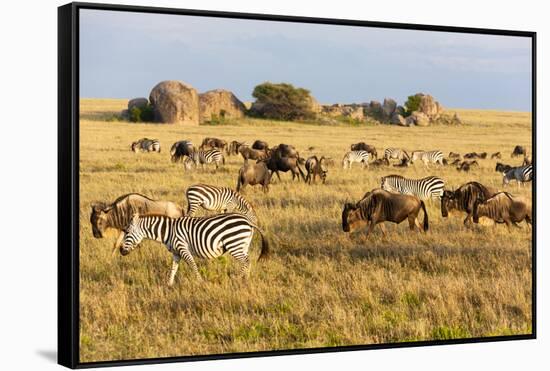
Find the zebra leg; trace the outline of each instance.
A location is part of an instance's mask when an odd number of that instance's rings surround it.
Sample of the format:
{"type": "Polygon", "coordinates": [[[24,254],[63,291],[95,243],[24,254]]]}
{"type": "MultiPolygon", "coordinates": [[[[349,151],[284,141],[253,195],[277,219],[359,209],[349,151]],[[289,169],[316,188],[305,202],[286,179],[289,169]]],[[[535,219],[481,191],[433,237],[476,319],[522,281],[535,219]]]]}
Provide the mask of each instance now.
{"type": "Polygon", "coordinates": [[[197,266],[196,263],[189,250],[185,247],[186,248],[182,248],[178,249],[180,257],[186,262],[193,272],[197,280],[201,281],[203,277],[201,277],[197,266]]]}
{"type": "Polygon", "coordinates": [[[180,259],[181,259],[179,255],[175,254],[173,254],[173,260],[171,269],[168,281],[168,286],[173,286],[174,284],[174,282],[175,276],[178,270],[179,264],[180,259]]]}

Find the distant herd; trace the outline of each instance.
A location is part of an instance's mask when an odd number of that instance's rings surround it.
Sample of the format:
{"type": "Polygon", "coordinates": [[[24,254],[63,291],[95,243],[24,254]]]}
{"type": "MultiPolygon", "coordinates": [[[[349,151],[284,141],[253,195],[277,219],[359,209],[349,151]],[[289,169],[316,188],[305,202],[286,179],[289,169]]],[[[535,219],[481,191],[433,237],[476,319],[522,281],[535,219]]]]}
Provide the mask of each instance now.
{"type": "MultiPolygon", "coordinates": [[[[273,173],[280,179],[280,172],[291,172],[293,180],[301,179],[308,184],[315,183],[317,177],[325,185],[330,165],[334,166],[333,158],[325,156],[310,156],[304,160],[294,146],[282,143],[271,147],[263,140],[256,140],[252,144],[241,141],[227,141],[217,138],[205,138],[197,149],[190,140],[180,140],[170,147],[171,162],[183,164],[186,170],[213,164],[217,169],[225,164],[226,156],[242,155],[244,165],[238,170],[236,189],[205,184],[194,184],[186,190],[187,210],[170,201],[157,201],[136,193],[121,196],[111,204],[103,203],[93,204],[90,219],[94,238],[102,238],[107,229],[119,230],[119,235],[112,251],[119,250],[122,255],[127,255],[144,239],[156,240],[164,244],[174,258],[168,282],[172,286],[181,258],[189,265],[197,277],[201,278],[193,257],[210,259],[228,253],[241,263],[240,273],[247,275],[250,267],[249,248],[254,232],[258,231],[262,238],[261,259],[268,258],[270,247],[265,233],[262,229],[253,205],[242,196],[244,187],[259,185],[267,194],[273,173]],[[200,208],[218,213],[212,216],[194,217],[195,212],[200,208]]],[[[406,218],[411,230],[417,229],[424,232],[429,231],[429,218],[424,201],[434,199],[440,201],[442,217],[447,217],[450,211],[455,210],[465,213],[464,225],[477,224],[481,216],[510,227],[524,221],[530,225],[532,221],[532,200],[487,187],[477,182],[469,182],[454,190],[445,189],[445,181],[435,175],[419,179],[409,179],[399,175],[388,175],[381,178],[380,187],[367,192],[358,202],[346,202],[343,206],[341,220],[343,232],[351,232],[366,225],[368,236],[377,225],[385,236],[384,222],[402,223],[406,218]],[[423,214],[422,225],[417,218],[421,210],[423,214]]],[[[470,171],[472,167],[479,166],[478,160],[486,160],[490,154],[473,152],[462,155],[451,151],[446,159],[440,150],[406,152],[403,148],[386,148],[381,159],[375,147],[364,142],[352,144],[342,159],[342,169],[351,169],[355,162],[363,168],[391,166],[390,160],[397,160],[393,167],[408,167],[420,161],[428,170],[431,166],[456,166],[457,171],[470,171]]],[[[514,180],[519,186],[533,180],[533,166],[525,148],[517,144],[511,153],[511,157],[524,157],[522,166],[512,166],[497,162],[495,170],[501,174],[504,187],[514,180]]],[[[132,152],[161,152],[160,140],[144,138],[130,144],[132,152]]],[[[502,154],[497,152],[490,155],[491,159],[502,160],[502,154]]]]}

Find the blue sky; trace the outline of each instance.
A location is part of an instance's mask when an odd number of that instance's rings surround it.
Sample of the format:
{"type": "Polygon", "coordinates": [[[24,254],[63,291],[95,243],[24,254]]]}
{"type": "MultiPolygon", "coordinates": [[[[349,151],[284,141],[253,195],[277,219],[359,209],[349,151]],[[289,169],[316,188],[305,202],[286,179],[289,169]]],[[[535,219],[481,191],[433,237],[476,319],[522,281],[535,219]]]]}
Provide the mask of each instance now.
{"type": "Polygon", "coordinates": [[[129,98],[148,95],[153,85],[164,80],[181,80],[194,86],[200,92],[218,88],[230,89],[243,101],[253,100],[251,93],[255,85],[265,81],[290,83],[308,89],[322,103],[342,103],[363,102],[391,97],[401,103],[411,94],[422,92],[434,95],[445,107],[531,111],[531,42],[530,38],[341,26],[212,18],[204,17],[82,10],[80,21],[80,97],[129,98]]]}

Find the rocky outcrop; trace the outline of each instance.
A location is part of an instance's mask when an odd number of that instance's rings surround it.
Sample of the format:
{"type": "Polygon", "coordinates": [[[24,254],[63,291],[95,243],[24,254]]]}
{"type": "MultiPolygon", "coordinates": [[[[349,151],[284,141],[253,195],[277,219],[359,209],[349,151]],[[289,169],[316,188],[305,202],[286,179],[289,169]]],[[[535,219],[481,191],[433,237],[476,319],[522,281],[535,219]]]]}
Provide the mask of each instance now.
{"type": "Polygon", "coordinates": [[[390,119],[390,124],[398,125],[403,126],[409,126],[407,123],[406,119],[399,113],[396,110],[396,113],[395,111],[390,119]]]}
{"type": "Polygon", "coordinates": [[[353,104],[348,105],[342,104],[334,104],[332,105],[328,105],[322,106],[322,114],[323,114],[329,117],[348,117],[357,120],[362,121],[365,119],[364,110],[361,105],[353,104]]]}
{"type": "Polygon", "coordinates": [[[217,118],[238,119],[244,117],[246,110],[245,105],[231,92],[226,90],[218,89],[206,92],[199,95],[200,122],[207,122],[217,118]]]}
{"type": "Polygon", "coordinates": [[[197,91],[191,86],[180,81],[169,80],[161,82],[154,87],[150,93],[149,100],[153,107],[155,121],[162,123],[177,123],[198,125],[199,121],[199,97],[197,91]]]}
{"type": "Polygon", "coordinates": [[[414,111],[407,119],[408,125],[415,124],[413,125],[420,126],[429,126],[431,122],[430,121],[429,117],[427,115],[423,113],[418,111],[414,111]]]}
{"type": "Polygon", "coordinates": [[[134,98],[130,100],[129,101],[127,107],[129,112],[133,107],[141,108],[146,107],[148,104],[149,103],[147,98],[141,97],[139,98],[134,98]]]}

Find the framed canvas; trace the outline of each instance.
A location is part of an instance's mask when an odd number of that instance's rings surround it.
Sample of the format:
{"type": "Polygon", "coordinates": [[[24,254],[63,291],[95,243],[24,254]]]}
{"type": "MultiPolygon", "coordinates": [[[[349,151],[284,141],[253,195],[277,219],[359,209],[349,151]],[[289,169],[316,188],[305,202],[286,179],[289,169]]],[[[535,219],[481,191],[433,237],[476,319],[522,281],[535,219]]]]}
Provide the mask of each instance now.
{"type": "Polygon", "coordinates": [[[58,117],[59,159],[58,203],[58,348],[59,363],[72,368],[343,351],[526,339],[536,338],[536,64],[536,34],[532,32],[207,11],[79,3],[59,7],[58,117]]]}

